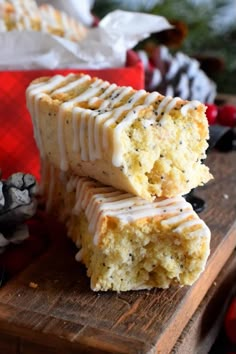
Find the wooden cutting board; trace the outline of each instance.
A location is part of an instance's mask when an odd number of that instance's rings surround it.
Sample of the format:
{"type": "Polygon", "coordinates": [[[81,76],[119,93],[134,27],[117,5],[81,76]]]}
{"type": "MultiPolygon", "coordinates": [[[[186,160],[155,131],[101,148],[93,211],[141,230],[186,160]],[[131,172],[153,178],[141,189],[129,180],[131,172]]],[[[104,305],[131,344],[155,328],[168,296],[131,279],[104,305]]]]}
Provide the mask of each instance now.
{"type": "Polygon", "coordinates": [[[166,290],[159,290],[128,292],[119,294],[110,292],[104,293],[95,293],[90,290],[84,267],[74,261],[75,247],[65,238],[61,229],[53,229],[53,242],[48,251],[39,258],[23,272],[0,290],[0,333],[4,333],[2,341],[0,345],[1,353],[39,354],[54,353],[60,354],[81,353],[169,353],[216,277],[230,256],[236,244],[236,153],[221,154],[216,152],[211,152],[207,161],[215,178],[196,193],[207,201],[207,209],[200,214],[212,231],[211,252],[206,269],[197,282],[191,287],[173,288],[166,290]],[[38,283],[38,287],[34,289],[29,286],[30,282],[38,283]]]}

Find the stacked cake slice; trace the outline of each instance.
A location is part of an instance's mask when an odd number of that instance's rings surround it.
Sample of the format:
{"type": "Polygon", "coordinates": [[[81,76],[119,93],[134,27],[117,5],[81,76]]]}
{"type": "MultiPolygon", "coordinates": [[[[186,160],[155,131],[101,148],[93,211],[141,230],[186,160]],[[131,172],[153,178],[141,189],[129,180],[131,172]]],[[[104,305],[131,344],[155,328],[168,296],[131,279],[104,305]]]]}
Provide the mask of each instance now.
{"type": "Polygon", "coordinates": [[[165,97],[155,92],[149,93],[143,90],[136,91],[130,87],[120,87],[90,76],[70,74],[66,77],[58,75],[51,78],[42,78],[33,82],[27,89],[27,105],[32,117],[35,138],[40,152],[42,164],[42,192],[45,197],[48,211],[57,215],[67,226],[68,234],[80,249],[76,257],[86,265],[88,274],[91,278],[91,287],[95,290],[111,290],[121,291],[157,287],[166,288],[172,284],[191,285],[203,270],[209,253],[210,231],[181,195],[208,181],[211,177],[207,167],[201,163],[207,147],[208,127],[204,106],[197,101],[187,102],[179,98],[165,97]]]}
{"type": "Polygon", "coordinates": [[[80,23],[63,12],[58,10],[51,6],[46,4],[38,7],[35,0],[0,0],[0,32],[5,32],[15,30],[29,30],[46,32],[74,41],[79,41],[85,37],[87,33],[87,29],[80,23]]]}
{"type": "Polygon", "coordinates": [[[38,8],[35,0],[2,0],[0,3],[0,31],[4,31],[19,30],[29,29],[38,31],[40,28],[40,18],[38,8]]]}

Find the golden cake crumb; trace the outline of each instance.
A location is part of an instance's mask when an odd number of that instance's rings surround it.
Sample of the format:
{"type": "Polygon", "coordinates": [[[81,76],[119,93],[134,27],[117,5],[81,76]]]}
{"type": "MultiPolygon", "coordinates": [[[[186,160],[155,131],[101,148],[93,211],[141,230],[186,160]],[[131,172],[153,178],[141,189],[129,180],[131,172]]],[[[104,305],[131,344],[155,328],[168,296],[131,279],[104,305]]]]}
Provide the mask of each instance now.
{"type": "Polygon", "coordinates": [[[34,282],[30,282],[29,285],[29,287],[34,289],[38,288],[38,284],[34,282]]]}

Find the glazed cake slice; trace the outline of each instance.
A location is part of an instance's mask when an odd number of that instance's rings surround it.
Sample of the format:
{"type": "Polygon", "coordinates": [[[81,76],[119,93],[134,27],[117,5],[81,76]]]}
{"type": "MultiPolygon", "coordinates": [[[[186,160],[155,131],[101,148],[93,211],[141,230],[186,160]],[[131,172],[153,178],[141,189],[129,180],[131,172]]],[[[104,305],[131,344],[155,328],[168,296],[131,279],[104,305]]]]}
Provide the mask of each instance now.
{"type": "Polygon", "coordinates": [[[32,118],[35,137],[42,159],[46,158],[63,171],[71,171],[77,175],[88,176],[106,184],[142,197],[148,200],[152,200],[157,196],[171,197],[189,192],[193,188],[206,182],[212,177],[208,169],[202,162],[207,147],[208,125],[204,111],[205,107],[199,101],[186,102],[178,98],[164,97],[156,92],[148,93],[144,90],[136,91],[130,87],[119,87],[97,78],[92,78],[88,75],[77,75],[71,74],[66,77],[58,75],[51,78],[42,78],[33,82],[27,89],[27,105],[32,118]]]}
{"type": "Polygon", "coordinates": [[[204,269],[209,254],[210,234],[209,229],[193,210],[191,205],[181,196],[168,199],[159,198],[153,202],[149,202],[143,199],[102,184],[90,178],[73,176],[62,174],[59,169],[55,169],[52,164],[44,163],[44,177],[42,181],[42,191],[47,201],[47,211],[57,215],[60,220],[66,224],[68,234],[80,250],[76,255],[76,259],[84,263],[87,269],[87,274],[91,279],[91,288],[95,291],[104,290],[125,291],[129,290],[148,289],[155,287],[166,288],[172,285],[191,285],[199,276],[204,269]]]}
{"type": "Polygon", "coordinates": [[[34,30],[38,31],[41,26],[41,21],[39,11],[35,0],[4,0],[0,2],[0,31],[20,30],[28,29],[29,30],[34,30]]]}
{"type": "Polygon", "coordinates": [[[86,36],[87,32],[86,27],[66,14],[54,8],[53,6],[45,4],[39,7],[34,0],[4,0],[0,2],[0,32],[4,32],[14,30],[29,30],[46,32],[74,41],[80,41],[86,36]]]}
{"type": "Polygon", "coordinates": [[[39,7],[39,9],[42,23],[41,28],[43,31],[51,33],[73,41],[79,41],[85,37],[87,33],[86,27],[66,14],[65,12],[57,10],[52,6],[48,4],[44,4],[39,7]]]}

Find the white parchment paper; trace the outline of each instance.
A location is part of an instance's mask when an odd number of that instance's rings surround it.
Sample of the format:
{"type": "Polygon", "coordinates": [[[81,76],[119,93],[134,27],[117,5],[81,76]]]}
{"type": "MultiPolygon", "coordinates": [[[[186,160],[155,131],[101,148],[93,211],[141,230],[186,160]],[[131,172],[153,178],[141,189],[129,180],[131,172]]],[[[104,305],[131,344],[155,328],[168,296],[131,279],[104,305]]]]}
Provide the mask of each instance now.
{"type": "Polygon", "coordinates": [[[133,48],[138,42],[147,37],[152,33],[161,31],[172,28],[172,27],[164,17],[141,13],[117,10],[107,15],[100,21],[99,26],[88,30],[88,34],[84,40],[78,43],[75,43],[65,39],[42,32],[26,31],[22,31],[0,32],[0,70],[22,70],[72,68],[84,68],[82,69],[121,67],[125,64],[127,50],[133,48]]]}

